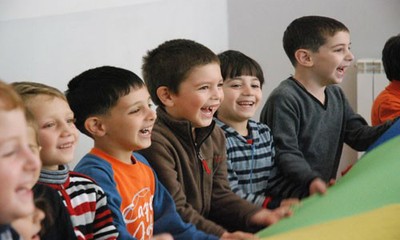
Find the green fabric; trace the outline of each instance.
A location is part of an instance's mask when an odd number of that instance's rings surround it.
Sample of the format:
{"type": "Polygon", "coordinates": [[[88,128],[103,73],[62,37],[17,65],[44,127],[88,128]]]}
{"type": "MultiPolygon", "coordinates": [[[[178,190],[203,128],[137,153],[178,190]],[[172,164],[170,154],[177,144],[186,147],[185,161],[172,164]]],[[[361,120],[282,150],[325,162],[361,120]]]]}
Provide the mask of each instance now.
{"type": "Polygon", "coordinates": [[[366,154],[354,165],[352,169],[333,186],[329,188],[327,194],[323,196],[315,195],[303,200],[299,206],[295,207],[293,216],[283,220],[259,232],[257,236],[262,237],[266,237],[303,227],[321,223],[365,212],[393,203],[400,203],[400,136],[387,141],[366,154]]]}

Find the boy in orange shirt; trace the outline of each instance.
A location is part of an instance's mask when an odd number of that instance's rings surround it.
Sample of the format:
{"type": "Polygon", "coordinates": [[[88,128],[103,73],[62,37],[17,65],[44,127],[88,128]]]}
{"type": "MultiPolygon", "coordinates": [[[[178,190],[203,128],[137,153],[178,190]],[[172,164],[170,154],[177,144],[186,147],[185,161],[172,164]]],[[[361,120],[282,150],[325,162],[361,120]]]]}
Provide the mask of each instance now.
{"type": "Polygon", "coordinates": [[[388,39],[382,51],[382,61],[385,71],[387,78],[390,82],[388,86],[381,92],[375,100],[372,107],[371,116],[372,124],[373,126],[381,124],[387,120],[391,120],[399,116],[400,116],[400,35],[392,37],[388,39]]]}

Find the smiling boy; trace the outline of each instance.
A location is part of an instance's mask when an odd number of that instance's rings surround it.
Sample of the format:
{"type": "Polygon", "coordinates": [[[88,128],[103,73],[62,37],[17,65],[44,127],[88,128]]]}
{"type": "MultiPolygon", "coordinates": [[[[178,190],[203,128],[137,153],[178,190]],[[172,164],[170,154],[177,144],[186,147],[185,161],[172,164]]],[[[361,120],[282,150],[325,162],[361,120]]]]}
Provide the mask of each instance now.
{"type": "Polygon", "coordinates": [[[277,211],[270,211],[256,206],[242,199],[230,190],[227,175],[225,140],[224,134],[212,119],[223,99],[223,81],[218,57],[208,48],[194,41],[185,39],[174,39],[163,43],[156,48],[148,52],[144,58],[143,75],[153,101],[157,106],[157,117],[152,135],[152,144],[149,148],[139,151],[147,158],[174,199],[178,210],[183,219],[194,224],[201,230],[225,238],[249,238],[253,236],[239,231],[251,231],[257,228],[261,228],[276,222],[281,218],[288,215],[288,209],[281,209],[277,211]]]}
{"type": "Polygon", "coordinates": [[[302,198],[315,193],[325,193],[329,184],[335,181],[344,142],[356,150],[361,151],[365,150],[393,123],[389,122],[377,127],[370,127],[364,119],[353,111],[342,90],[334,84],[342,83],[346,71],[352,62],[354,57],[350,50],[350,34],[348,29],[343,23],[331,18],[320,16],[306,16],[294,20],[287,28],[283,37],[283,45],[286,53],[295,69],[294,75],[283,81],[270,95],[261,113],[261,121],[267,124],[271,129],[274,135],[276,151],[276,161],[281,173],[272,184],[276,186],[272,191],[283,198],[292,197],[302,198]]]}

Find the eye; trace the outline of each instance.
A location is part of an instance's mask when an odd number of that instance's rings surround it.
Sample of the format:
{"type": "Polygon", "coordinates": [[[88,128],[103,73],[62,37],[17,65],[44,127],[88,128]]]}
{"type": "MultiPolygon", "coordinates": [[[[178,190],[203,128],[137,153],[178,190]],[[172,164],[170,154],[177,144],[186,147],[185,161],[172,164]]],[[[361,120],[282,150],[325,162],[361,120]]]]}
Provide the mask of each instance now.
{"type": "Polygon", "coordinates": [[[7,147],[4,149],[3,150],[5,151],[1,151],[1,157],[4,158],[11,158],[17,156],[21,150],[21,147],[17,145],[12,145],[14,146],[7,147]]]}
{"type": "Polygon", "coordinates": [[[260,88],[260,84],[252,84],[251,87],[254,88],[260,88]]]}
{"type": "Polygon", "coordinates": [[[136,109],[132,109],[129,113],[130,114],[134,114],[140,111],[140,108],[134,108],[136,109]]]}
{"type": "Polygon", "coordinates": [[[203,86],[198,89],[200,90],[205,90],[209,89],[209,86],[203,86]]]}
{"type": "Polygon", "coordinates": [[[72,124],[74,124],[76,122],[76,118],[69,118],[68,120],[67,118],[67,123],[72,124]]]}
{"type": "Polygon", "coordinates": [[[44,129],[49,128],[56,126],[56,123],[54,122],[47,122],[49,123],[45,123],[42,128],[46,128],[44,129]]]}

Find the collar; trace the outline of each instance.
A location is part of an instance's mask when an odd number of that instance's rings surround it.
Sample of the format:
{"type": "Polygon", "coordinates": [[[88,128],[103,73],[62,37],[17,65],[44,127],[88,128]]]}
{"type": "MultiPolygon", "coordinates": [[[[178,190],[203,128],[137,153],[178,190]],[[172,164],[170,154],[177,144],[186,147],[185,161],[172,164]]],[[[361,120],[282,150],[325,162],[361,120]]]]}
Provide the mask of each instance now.
{"type": "MultiPolygon", "coordinates": [[[[171,131],[181,139],[186,142],[193,142],[192,125],[190,121],[186,120],[178,120],[173,118],[166,112],[164,108],[159,106],[156,111],[157,111],[157,118],[156,122],[161,122],[167,126],[171,131]]],[[[201,128],[195,128],[196,136],[195,143],[199,146],[205,141],[212,132],[215,126],[215,121],[213,121],[209,126],[201,128]]]]}
{"type": "Polygon", "coordinates": [[[64,184],[67,180],[69,176],[69,169],[68,165],[60,165],[59,168],[59,170],[53,170],[41,169],[40,176],[38,181],[42,183],[51,184],[64,184]]]}

